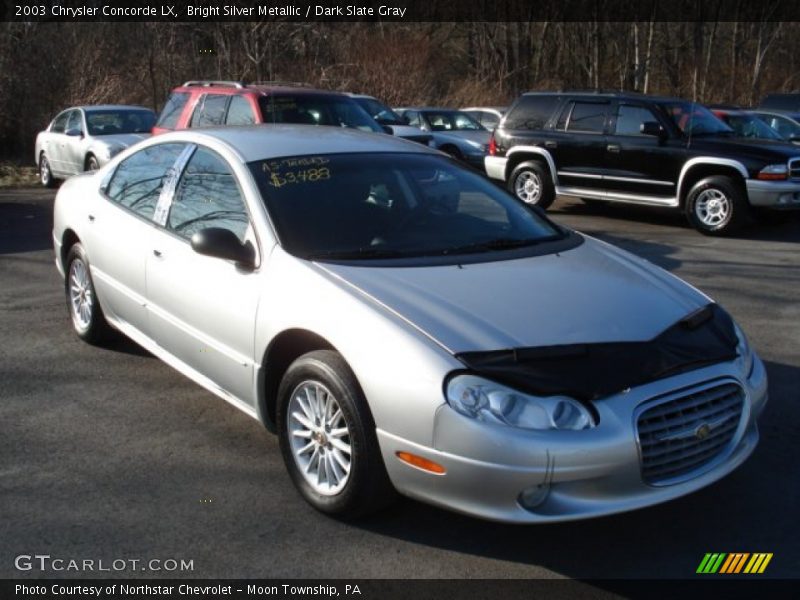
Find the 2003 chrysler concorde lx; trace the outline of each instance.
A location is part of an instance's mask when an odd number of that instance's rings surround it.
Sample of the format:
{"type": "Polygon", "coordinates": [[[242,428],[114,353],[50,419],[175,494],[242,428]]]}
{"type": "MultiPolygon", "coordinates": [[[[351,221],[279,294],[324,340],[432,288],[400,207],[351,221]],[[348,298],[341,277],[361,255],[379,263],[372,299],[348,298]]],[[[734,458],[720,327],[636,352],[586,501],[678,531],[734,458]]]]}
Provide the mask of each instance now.
{"type": "Polygon", "coordinates": [[[758,440],[756,419],[767,399],[765,369],[738,327],[721,307],[692,287],[635,256],[557,225],[455,161],[424,146],[387,136],[330,128],[280,125],[183,131],[154,137],[120,154],[98,171],[68,180],[55,201],[54,245],[74,329],[85,341],[96,342],[114,327],[187,376],[276,431],[288,471],[303,497],[320,511],[350,518],[384,506],[398,493],[473,515],[508,522],[541,522],[583,518],[639,508],[687,494],[723,477],[749,457],[758,440]]]}

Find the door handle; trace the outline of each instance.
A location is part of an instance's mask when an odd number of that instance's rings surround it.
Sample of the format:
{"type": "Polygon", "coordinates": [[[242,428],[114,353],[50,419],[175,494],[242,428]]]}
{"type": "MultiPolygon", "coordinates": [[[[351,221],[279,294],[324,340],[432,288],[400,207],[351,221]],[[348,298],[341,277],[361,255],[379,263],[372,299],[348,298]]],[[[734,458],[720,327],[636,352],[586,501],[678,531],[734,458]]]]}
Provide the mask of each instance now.
{"type": "Polygon", "coordinates": [[[608,151],[614,153],[620,153],[621,149],[622,148],[618,145],[614,144],[610,144],[606,147],[608,151]]]}
{"type": "Polygon", "coordinates": [[[550,148],[552,149],[557,148],[558,145],[557,142],[553,141],[546,141],[544,144],[546,148],[550,148]]]}
{"type": "Polygon", "coordinates": [[[91,214],[89,214],[88,217],[89,222],[93,223],[95,220],[95,216],[91,214]]]}
{"type": "Polygon", "coordinates": [[[160,258],[163,256],[161,251],[156,249],[154,249],[153,252],[154,256],[160,258]]]}

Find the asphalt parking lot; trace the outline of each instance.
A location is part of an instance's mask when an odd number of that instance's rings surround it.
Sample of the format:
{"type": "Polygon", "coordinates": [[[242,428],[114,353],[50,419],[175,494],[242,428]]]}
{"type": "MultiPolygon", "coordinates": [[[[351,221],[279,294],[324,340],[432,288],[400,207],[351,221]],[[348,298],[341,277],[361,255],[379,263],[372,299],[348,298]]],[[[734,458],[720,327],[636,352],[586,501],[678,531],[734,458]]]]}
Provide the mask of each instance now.
{"type": "MultiPolygon", "coordinates": [[[[750,461],[729,477],[698,493],[658,507],[590,521],[548,526],[507,526],[480,521],[405,500],[391,510],[356,524],[345,524],[320,515],[302,501],[285,473],[276,439],[253,420],[216,398],[132,343],[122,340],[104,348],[89,347],[72,334],[63,298],[62,285],[53,264],[50,237],[53,192],[36,189],[0,190],[0,521],[0,577],[27,576],[13,567],[18,554],[48,554],[66,559],[192,559],[194,571],[172,575],[197,577],[464,578],[609,578],[692,577],[705,552],[774,552],[766,577],[795,577],[800,570],[800,479],[796,462],[800,417],[800,214],[779,225],[764,225],[732,240],[702,237],[674,214],[627,207],[587,207],[578,201],[559,199],[550,212],[556,220],[636,253],[696,285],[725,306],[738,319],[768,367],[771,400],[761,421],[762,442],[750,461]]],[[[122,576],[159,576],[155,573],[126,573],[122,576]]]]}

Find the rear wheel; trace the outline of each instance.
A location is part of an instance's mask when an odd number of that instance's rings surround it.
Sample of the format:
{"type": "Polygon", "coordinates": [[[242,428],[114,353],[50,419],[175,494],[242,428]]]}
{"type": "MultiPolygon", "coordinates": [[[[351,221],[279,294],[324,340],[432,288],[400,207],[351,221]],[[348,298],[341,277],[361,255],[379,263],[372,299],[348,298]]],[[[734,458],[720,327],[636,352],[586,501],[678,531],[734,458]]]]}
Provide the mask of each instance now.
{"type": "Polygon", "coordinates": [[[296,360],[288,369],[279,387],[277,421],[280,446],[285,464],[295,486],[306,501],[319,511],[342,518],[353,518],[374,512],[384,507],[394,499],[396,494],[388,478],[379,449],[374,423],[365,399],[349,367],[338,353],[328,350],[310,352],[296,360]]]}
{"type": "Polygon", "coordinates": [[[532,161],[520,164],[513,171],[508,181],[508,190],[518,198],[528,204],[538,206],[543,209],[547,209],[553,202],[555,198],[555,191],[553,183],[547,168],[539,162],[532,161]]]}
{"type": "Polygon", "coordinates": [[[701,180],[694,185],[686,196],[684,209],[689,222],[700,232],[707,235],[727,235],[737,232],[750,222],[750,209],[742,186],[736,184],[729,176],[712,176],[701,180]]]}
{"type": "Polygon", "coordinates": [[[44,153],[42,153],[39,163],[40,180],[43,186],[47,188],[53,188],[56,183],[51,171],[48,159],[44,153]]]}
{"type": "Polygon", "coordinates": [[[66,266],[65,291],[66,299],[74,330],[80,338],[89,343],[95,344],[107,338],[112,330],[106,321],[99,303],[93,284],[89,267],[89,263],[84,250],[80,244],[75,244],[70,249],[67,257],[66,266]]]}
{"type": "Polygon", "coordinates": [[[97,159],[94,155],[88,155],[86,162],[86,171],[94,171],[99,169],[99,163],[97,159]]]}

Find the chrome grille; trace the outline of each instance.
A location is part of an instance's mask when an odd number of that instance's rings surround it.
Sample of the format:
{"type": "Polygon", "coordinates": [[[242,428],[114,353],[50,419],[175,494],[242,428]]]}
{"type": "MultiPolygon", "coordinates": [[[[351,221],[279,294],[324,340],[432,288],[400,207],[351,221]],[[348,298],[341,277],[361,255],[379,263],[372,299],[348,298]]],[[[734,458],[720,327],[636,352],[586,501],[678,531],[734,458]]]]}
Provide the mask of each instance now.
{"type": "Polygon", "coordinates": [[[800,159],[792,159],[788,161],[789,175],[790,179],[800,179],[800,159]]]}
{"type": "Polygon", "coordinates": [[[643,411],[638,417],[637,426],[640,448],[642,476],[645,482],[652,484],[664,484],[669,480],[687,475],[711,461],[729,445],[740,422],[744,400],[744,393],[741,387],[733,382],[695,391],[657,404],[643,411]]]}

